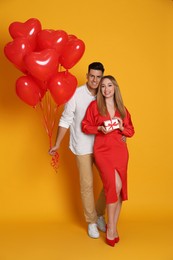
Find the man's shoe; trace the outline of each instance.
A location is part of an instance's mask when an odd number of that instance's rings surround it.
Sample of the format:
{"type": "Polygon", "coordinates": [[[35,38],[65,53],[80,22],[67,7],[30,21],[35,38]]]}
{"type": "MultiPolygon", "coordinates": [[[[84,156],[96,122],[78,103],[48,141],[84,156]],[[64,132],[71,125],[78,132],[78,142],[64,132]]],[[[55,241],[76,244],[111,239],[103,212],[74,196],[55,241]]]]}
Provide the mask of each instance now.
{"type": "Polygon", "coordinates": [[[106,225],[105,220],[103,216],[99,216],[97,220],[97,226],[100,231],[105,232],[106,232],[106,225]]]}
{"type": "Polygon", "coordinates": [[[97,224],[93,223],[89,223],[91,224],[88,224],[88,235],[92,238],[99,238],[100,234],[99,236],[99,232],[97,228],[97,224]]]}

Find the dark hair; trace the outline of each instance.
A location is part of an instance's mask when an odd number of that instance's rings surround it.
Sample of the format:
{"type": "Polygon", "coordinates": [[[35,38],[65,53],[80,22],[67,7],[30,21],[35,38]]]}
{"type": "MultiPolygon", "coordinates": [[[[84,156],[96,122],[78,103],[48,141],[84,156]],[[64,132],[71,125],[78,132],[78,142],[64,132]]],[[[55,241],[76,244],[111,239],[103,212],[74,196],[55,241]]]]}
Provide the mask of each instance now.
{"type": "Polygon", "coordinates": [[[89,63],[88,69],[88,73],[91,69],[96,70],[101,70],[102,72],[103,73],[104,73],[104,69],[105,71],[103,64],[99,62],[94,62],[90,64],[89,63]]]}

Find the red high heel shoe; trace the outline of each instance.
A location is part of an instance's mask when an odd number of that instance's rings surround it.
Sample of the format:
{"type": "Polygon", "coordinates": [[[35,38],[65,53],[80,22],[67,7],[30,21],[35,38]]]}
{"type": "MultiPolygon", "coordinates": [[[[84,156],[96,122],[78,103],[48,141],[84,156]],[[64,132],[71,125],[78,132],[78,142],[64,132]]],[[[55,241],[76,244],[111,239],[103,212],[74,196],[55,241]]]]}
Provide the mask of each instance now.
{"type": "Polygon", "coordinates": [[[111,240],[107,238],[107,224],[106,227],[106,243],[111,246],[114,247],[115,243],[115,239],[111,240]]]}
{"type": "Polygon", "coordinates": [[[106,226],[106,243],[111,246],[114,246],[116,242],[117,243],[118,243],[120,239],[119,236],[115,238],[112,240],[108,239],[107,236],[107,224],[106,226]]]}
{"type": "Polygon", "coordinates": [[[118,243],[120,239],[118,238],[120,237],[117,237],[114,239],[115,243],[118,243]]]}
{"type": "Polygon", "coordinates": [[[106,237],[106,243],[110,246],[114,247],[115,243],[115,239],[111,240],[106,237]]]}

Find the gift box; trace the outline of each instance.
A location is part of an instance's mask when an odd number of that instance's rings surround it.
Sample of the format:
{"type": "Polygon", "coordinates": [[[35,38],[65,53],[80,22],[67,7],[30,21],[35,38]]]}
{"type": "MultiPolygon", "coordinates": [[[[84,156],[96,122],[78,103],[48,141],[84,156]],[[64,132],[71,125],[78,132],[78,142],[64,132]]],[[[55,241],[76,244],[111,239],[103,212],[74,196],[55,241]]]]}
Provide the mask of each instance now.
{"type": "Polygon", "coordinates": [[[118,119],[114,119],[110,120],[104,121],[104,125],[107,131],[117,129],[119,128],[119,123],[118,119]]]}

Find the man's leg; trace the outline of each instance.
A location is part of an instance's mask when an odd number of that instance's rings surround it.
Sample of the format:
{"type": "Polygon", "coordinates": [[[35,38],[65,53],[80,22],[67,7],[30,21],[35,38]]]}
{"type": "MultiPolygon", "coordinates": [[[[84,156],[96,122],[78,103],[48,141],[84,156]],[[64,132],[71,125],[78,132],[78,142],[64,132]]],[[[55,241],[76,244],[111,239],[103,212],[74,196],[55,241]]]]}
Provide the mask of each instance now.
{"type": "Polygon", "coordinates": [[[93,168],[92,170],[93,162],[93,154],[89,154],[85,155],[77,155],[76,158],[78,168],[80,177],[80,187],[81,197],[83,205],[84,215],[87,223],[96,223],[97,221],[97,215],[95,207],[94,195],[93,188],[93,168]]]}
{"type": "MultiPolygon", "coordinates": [[[[96,209],[97,215],[98,217],[106,215],[105,214],[106,204],[106,200],[104,190],[104,188],[102,188],[102,189],[97,200],[96,205],[96,209]]],[[[93,156],[93,161],[94,165],[96,168],[100,176],[100,173],[96,163],[94,159],[94,158],[93,156]]]]}
{"type": "Polygon", "coordinates": [[[105,232],[106,232],[106,224],[104,216],[105,214],[106,204],[106,200],[105,195],[103,187],[99,195],[98,199],[96,203],[96,210],[98,218],[97,221],[97,226],[100,231],[105,232]]]}
{"type": "Polygon", "coordinates": [[[92,169],[93,163],[93,157],[92,153],[87,155],[81,155],[76,156],[77,164],[79,170],[80,178],[80,184],[81,196],[83,205],[84,213],[85,218],[88,223],[88,235],[92,238],[99,238],[99,233],[98,231],[96,221],[97,223],[97,214],[95,209],[95,205],[93,187],[93,173],[92,169]]]}
{"type": "MultiPolygon", "coordinates": [[[[103,232],[106,232],[106,224],[104,216],[105,214],[106,204],[106,200],[104,190],[104,188],[102,188],[102,189],[97,200],[96,205],[96,210],[98,218],[97,221],[97,225],[99,230],[103,232]]],[[[94,163],[99,174],[99,170],[94,160],[94,163]]]]}
{"type": "Polygon", "coordinates": [[[103,216],[105,215],[106,203],[105,195],[103,187],[99,195],[98,199],[96,203],[96,210],[98,218],[99,216],[103,216]]]}

